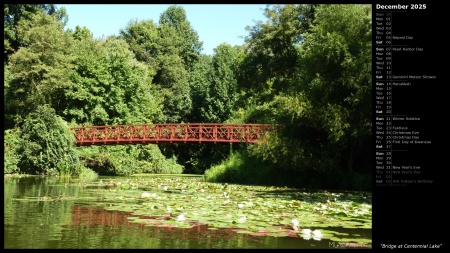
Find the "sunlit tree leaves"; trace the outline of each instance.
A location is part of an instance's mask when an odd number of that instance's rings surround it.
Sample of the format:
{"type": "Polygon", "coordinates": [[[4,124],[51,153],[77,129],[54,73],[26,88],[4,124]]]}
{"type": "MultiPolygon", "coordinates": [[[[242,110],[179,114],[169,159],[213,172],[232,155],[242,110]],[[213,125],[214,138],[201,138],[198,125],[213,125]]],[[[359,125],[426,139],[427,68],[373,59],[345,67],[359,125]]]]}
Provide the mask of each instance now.
{"type": "Polygon", "coordinates": [[[75,56],[73,51],[74,41],[70,33],[63,31],[63,22],[57,21],[57,17],[41,12],[37,14],[32,14],[30,22],[23,22],[19,24],[18,30],[22,35],[22,40],[27,46],[21,48],[14,54],[10,58],[10,64],[7,66],[10,80],[8,88],[5,92],[5,114],[24,116],[39,105],[50,104],[55,110],[60,111],[65,107],[64,100],[64,91],[71,87],[72,83],[70,77],[75,67],[73,63],[75,56]]]}

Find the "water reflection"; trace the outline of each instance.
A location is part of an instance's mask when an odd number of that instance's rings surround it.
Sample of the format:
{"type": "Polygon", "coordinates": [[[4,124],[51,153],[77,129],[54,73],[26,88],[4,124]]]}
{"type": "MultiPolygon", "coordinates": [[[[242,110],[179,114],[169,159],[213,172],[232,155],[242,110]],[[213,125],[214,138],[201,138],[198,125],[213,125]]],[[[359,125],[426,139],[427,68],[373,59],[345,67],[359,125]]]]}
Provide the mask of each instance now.
{"type": "MultiPolygon", "coordinates": [[[[22,248],[27,249],[64,249],[68,248],[83,249],[138,249],[142,248],[153,249],[223,249],[244,248],[249,249],[332,248],[338,244],[325,239],[319,240],[306,240],[302,238],[257,236],[258,234],[241,234],[232,229],[214,228],[199,224],[195,225],[191,228],[179,228],[165,225],[155,226],[149,226],[144,223],[135,223],[128,219],[132,214],[115,210],[106,210],[101,207],[89,205],[81,205],[76,201],[82,198],[86,198],[85,189],[82,185],[74,184],[72,179],[60,178],[22,177],[24,178],[4,178],[4,247],[8,249],[22,248]]],[[[340,231],[346,233],[369,233],[366,237],[371,238],[371,230],[364,229],[354,230],[340,231]]]]}

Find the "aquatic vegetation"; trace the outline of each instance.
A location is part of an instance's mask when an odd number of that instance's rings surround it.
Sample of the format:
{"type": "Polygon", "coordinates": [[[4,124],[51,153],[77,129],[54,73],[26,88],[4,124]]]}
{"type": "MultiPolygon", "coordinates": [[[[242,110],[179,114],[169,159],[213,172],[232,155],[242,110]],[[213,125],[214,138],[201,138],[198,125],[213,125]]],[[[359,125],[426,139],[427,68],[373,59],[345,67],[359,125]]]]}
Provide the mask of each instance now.
{"type": "Polygon", "coordinates": [[[108,210],[116,210],[130,213],[134,222],[149,226],[190,227],[207,225],[209,229],[231,229],[237,233],[243,233],[256,236],[268,236],[279,237],[288,236],[308,240],[320,240],[325,239],[338,242],[351,242],[363,244],[371,244],[372,212],[372,205],[364,200],[371,195],[366,192],[342,192],[312,191],[304,189],[295,189],[286,187],[239,185],[203,182],[201,178],[163,177],[141,177],[122,179],[103,179],[96,182],[88,182],[85,192],[96,197],[82,200],[83,204],[99,205],[108,210]],[[368,231],[365,236],[361,235],[341,233],[342,229],[364,229],[368,231]],[[134,187],[123,187],[127,184],[134,187]]]}
{"type": "Polygon", "coordinates": [[[298,230],[299,226],[299,223],[297,219],[293,219],[292,222],[293,226],[292,226],[294,230],[298,230]]]}
{"type": "Polygon", "coordinates": [[[177,216],[176,220],[179,221],[185,221],[186,219],[183,214],[181,214],[177,216]]]}
{"type": "Polygon", "coordinates": [[[151,196],[152,195],[148,192],[143,192],[141,196],[141,198],[146,198],[151,196]]]}

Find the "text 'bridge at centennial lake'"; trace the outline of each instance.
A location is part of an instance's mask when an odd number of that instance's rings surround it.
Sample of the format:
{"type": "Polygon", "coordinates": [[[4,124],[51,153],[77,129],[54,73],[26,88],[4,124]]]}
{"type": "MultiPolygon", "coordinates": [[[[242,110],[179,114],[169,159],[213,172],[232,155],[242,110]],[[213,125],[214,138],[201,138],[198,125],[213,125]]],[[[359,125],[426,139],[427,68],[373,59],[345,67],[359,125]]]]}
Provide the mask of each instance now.
{"type": "Polygon", "coordinates": [[[268,124],[234,124],[212,123],[172,123],[168,124],[132,124],[104,126],[84,126],[71,128],[76,138],[76,146],[103,145],[140,144],[175,143],[200,143],[204,142],[221,143],[255,143],[259,141],[265,142],[265,132],[273,131],[280,125],[268,124]]]}

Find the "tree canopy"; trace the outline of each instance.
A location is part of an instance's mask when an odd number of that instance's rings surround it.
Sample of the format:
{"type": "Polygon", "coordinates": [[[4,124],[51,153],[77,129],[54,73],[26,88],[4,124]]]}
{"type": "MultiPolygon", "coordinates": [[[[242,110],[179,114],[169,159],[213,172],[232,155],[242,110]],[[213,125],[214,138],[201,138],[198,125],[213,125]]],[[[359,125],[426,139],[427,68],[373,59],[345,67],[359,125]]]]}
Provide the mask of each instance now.
{"type": "MultiPolygon", "coordinates": [[[[30,124],[41,118],[36,108],[46,108],[71,126],[80,125],[107,125],[137,123],[228,122],[281,124],[280,130],[267,136],[268,143],[237,147],[193,145],[162,145],[152,148],[143,146],[129,147],[79,148],[80,158],[84,165],[107,166],[107,170],[127,174],[137,171],[180,171],[201,173],[217,164],[223,164],[222,168],[233,165],[233,159],[240,159],[240,169],[261,164],[262,168],[273,173],[286,173],[296,179],[309,175],[360,173],[370,174],[372,41],[371,6],[356,4],[268,4],[264,11],[265,18],[248,27],[244,45],[232,46],[223,42],[215,48],[213,56],[201,54],[203,43],[182,6],[173,5],[161,14],[159,20],[131,20],[117,35],[95,40],[87,27],[64,29],[68,16],[64,8],[59,10],[53,5],[35,4],[4,4],[4,26],[4,91],[5,125],[8,153],[5,164],[12,171],[18,170],[14,165],[39,161],[34,166],[44,166],[44,161],[37,158],[38,147],[27,153],[24,162],[17,163],[19,149],[12,146],[18,132],[32,147],[36,141],[28,134],[34,131],[30,124]]],[[[42,125],[48,128],[51,121],[47,119],[42,125]]],[[[48,163],[56,167],[61,165],[48,163]]]]}

